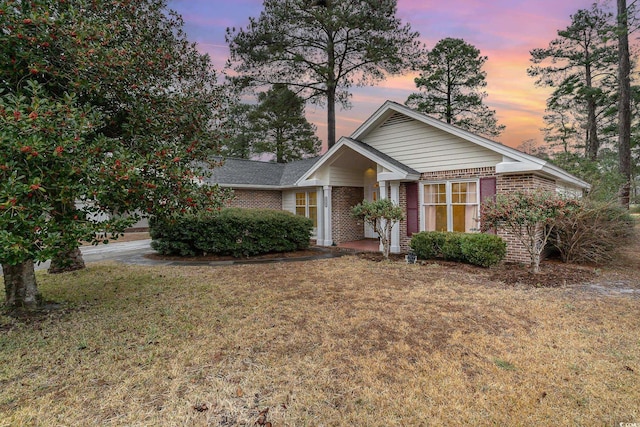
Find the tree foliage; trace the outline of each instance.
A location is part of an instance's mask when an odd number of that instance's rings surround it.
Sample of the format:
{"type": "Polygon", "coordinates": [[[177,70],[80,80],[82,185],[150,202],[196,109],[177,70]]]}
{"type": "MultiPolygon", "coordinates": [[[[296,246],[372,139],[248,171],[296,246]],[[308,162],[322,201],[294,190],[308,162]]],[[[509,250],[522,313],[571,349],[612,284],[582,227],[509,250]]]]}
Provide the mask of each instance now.
{"type": "Polygon", "coordinates": [[[285,85],[276,84],[269,91],[260,93],[258,97],[259,105],[248,114],[251,139],[254,154],[273,154],[277,163],[285,163],[311,156],[315,156],[319,153],[321,142],[315,134],[315,126],[308,122],[304,114],[304,100],[299,97],[285,85]]]}
{"type": "Polygon", "coordinates": [[[383,247],[383,255],[388,260],[391,243],[391,233],[393,226],[405,217],[402,207],[396,205],[389,199],[379,199],[375,201],[369,201],[365,200],[352,208],[352,215],[363,220],[367,224],[372,227],[374,231],[378,234],[381,243],[383,247]]]}
{"type": "Polygon", "coordinates": [[[425,61],[421,66],[420,76],[415,79],[416,86],[421,92],[410,94],[406,104],[420,111],[472,132],[489,137],[498,137],[506,127],[498,124],[495,111],[488,108],[484,103],[487,93],[483,91],[486,86],[486,73],[482,69],[487,60],[487,56],[482,56],[477,48],[460,39],[452,38],[446,38],[439,41],[427,55],[425,61]]]}
{"type": "Polygon", "coordinates": [[[217,148],[218,136],[212,126],[220,109],[220,95],[209,58],[200,54],[184,35],[180,17],[167,11],[165,0],[123,1],[70,1],[35,0],[31,1],[4,1],[0,5],[0,51],[4,60],[0,62],[0,100],[2,107],[2,120],[0,160],[0,205],[7,207],[0,212],[0,247],[7,248],[0,256],[3,265],[22,265],[25,269],[34,260],[44,260],[76,247],[79,239],[96,243],[121,232],[128,222],[121,218],[102,224],[97,219],[104,214],[136,212],[159,216],[168,211],[220,205],[222,194],[215,188],[200,188],[196,178],[201,174],[193,160],[203,160],[217,148]],[[80,209],[74,203],[79,200],[85,202],[80,209]]]}
{"type": "Polygon", "coordinates": [[[488,231],[492,229],[501,229],[506,231],[516,238],[529,253],[531,261],[530,265],[533,273],[538,273],[542,254],[546,246],[553,229],[554,224],[561,219],[572,214],[580,205],[578,200],[560,197],[556,195],[542,191],[534,192],[518,192],[496,195],[495,199],[491,199],[482,204],[480,217],[482,231],[488,231]]]}
{"type": "Polygon", "coordinates": [[[595,4],[589,9],[581,9],[571,16],[571,23],[566,29],[557,31],[558,37],[550,42],[547,48],[534,49],[530,52],[533,65],[528,70],[528,74],[535,78],[538,85],[553,88],[552,96],[547,100],[547,109],[557,114],[550,117],[556,119],[562,117],[562,121],[555,123],[563,126],[560,135],[562,139],[568,135],[564,130],[575,129],[579,126],[567,126],[566,115],[558,116],[564,112],[570,112],[576,122],[581,123],[585,156],[592,160],[596,160],[601,144],[602,126],[598,127],[598,121],[602,122],[607,116],[611,116],[611,110],[613,103],[611,89],[616,86],[615,79],[616,49],[612,42],[611,14],[604,11],[595,4]]]}
{"type": "Polygon", "coordinates": [[[350,87],[371,85],[384,80],[387,74],[398,74],[403,72],[420,56],[421,46],[418,41],[418,33],[395,17],[397,6],[397,0],[364,0],[358,1],[332,0],[317,2],[306,0],[263,0],[264,9],[258,18],[250,18],[247,28],[228,28],[226,39],[230,49],[230,67],[238,74],[234,79],[237,84],[262,86],[284,83],[298,94],[316,104],[327,104],[328,143],[330,148],[335,142],[335,104],[349,108],[350,87]]]}

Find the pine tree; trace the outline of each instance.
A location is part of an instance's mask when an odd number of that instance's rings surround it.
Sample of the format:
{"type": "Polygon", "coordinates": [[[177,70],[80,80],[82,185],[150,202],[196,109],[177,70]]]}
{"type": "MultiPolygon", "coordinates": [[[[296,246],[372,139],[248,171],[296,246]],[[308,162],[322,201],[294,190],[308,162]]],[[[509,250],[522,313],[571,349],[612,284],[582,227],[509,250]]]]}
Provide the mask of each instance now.
{"type": "Polygon", "coordinates": [[[419,34],[396,18],[397,0],[366,0],[358,1],[336,0],[315,1],[303,0],[263,0],[264,9],[259,18],[251,18],[248,26],[244,29],[228,28],[226,39],[230,49],[230,66],[238,75],[234,80],[238,85],[267,86],[279,83],[286,84],[297,94],[314,103],[327,106],[328,147],[332,147],[336,140],[335,129],[336,125],[335,110],[336,104],[349,108],[350,87],[372,85],[385,79],[387,75],[400,74],[409,68],[420,56],[422,48],[418,40],[419,34]]]}
{"type": "Polygon", "coordinates": [[[487,59],[486,55],[482,57],[478,49],[461,39],[447,38],[439,41],[431,51],[427,54],[425,62],[421,67],[420,76],[415,79],[416,86],[420,91],[409,96],[406,104],[420,111],[472,132],[489,137],[497,137],[506,127],[498,124],[495,111],[488,108],[483,102],[487,95],[483,90],[486,86],[486,72],[481,70],[487,59]]]}

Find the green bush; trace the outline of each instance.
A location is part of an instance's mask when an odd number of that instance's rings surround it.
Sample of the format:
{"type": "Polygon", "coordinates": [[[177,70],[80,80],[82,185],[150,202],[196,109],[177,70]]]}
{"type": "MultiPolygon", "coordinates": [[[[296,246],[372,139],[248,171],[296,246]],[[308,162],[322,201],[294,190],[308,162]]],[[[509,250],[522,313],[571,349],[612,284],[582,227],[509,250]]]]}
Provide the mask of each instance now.
{"type": "Polygon", "coordinates": [[[176,255],[189,256],[206,254],[231,255],[235,257],[250,256],[274,252],[285,252],[308,248],[313,225],[310,219],[282,211],[262,209],[227,208],[217,212],[205,212],[177,215],[164,219],[154,219],[149,226],[152,239],[152,248],[164,255],[176,255]]]}
{"type": "Polygon", "coordinates": [[[506,252],[506,244],[501,238],[495,235],[475,233],[437,232],[421,232],[413,235],[410,246],[419,259],[427,259],[442,258],[446,260],[462,262],[485,267],[495,265],[504,259],[506,252]]]}
{"type": "Polygon", "coordinates": [[[497,264],[505,258],[506,254],[506,244],[499,236],[490,234],[466,234],[461,243],[461,251],[466,262],[475,265],[485,267],[489,267],[497,264]]]}
{"type": "Polygon", "coordinates": [[[441,249],[445,242],[447,233],[434,231],[432,232],[422,232],[413,234],[410,244],[412,251],[421,259],[430,259],[442,257],[442,249],[441,249]]]}
{"type": "Polygon", "coordinates": [[[444,243],[441,247],[441,252],[444,259],[449,261],[466,262],[463,255],[462,248],[462,243],[465,239],[467,235],[463,233],[455,232],[449,232],[445,234],[445,238],[444,243]]]}

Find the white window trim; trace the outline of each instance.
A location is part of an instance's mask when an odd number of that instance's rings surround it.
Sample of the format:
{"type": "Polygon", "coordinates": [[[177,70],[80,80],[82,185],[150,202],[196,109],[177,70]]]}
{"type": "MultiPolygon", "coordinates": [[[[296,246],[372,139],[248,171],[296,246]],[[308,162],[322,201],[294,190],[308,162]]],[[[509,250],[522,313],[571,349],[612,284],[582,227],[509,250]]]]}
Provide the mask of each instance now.
{"type": "MultiPolygon", "coordinates": [[[[447,231],[453,231],[452,186],[453,183],[476,183],[476,203],[467,203],[464,205],[476,205],[479,213],[480,205],[480,181],[477,177],[470,179],[439,180],[433,181],[419,181],[420,186],[419,191],[420,210],[419,214],[420,220],[420,231],[426,231],[426,219],[425,210],[427,205],[424,199],[424,185],[441,184],[445,184],[446,188],[447,225],[447,231]]],[[[470,232],[477,232],[473,228],[470,232]]]]}
{"type": "Polygon", "coordinates": [[[297,193],[305,193],[305,202],[304,206],[305,210],[305,217],[310,219],[310,207],[316,207],[316,225],[312,228],[315,236],[317,229],[317,222],[319,221],[318,200],[317,190],[306,190],[302,191],[294,191],[294,207],[296,215],[297,213],[297,208],[302,206],[297,205],[297,193]],[[316,201],[315,205],[310,205],[309,201],[309,197],[310,193],[316,194],[316,201]]]}

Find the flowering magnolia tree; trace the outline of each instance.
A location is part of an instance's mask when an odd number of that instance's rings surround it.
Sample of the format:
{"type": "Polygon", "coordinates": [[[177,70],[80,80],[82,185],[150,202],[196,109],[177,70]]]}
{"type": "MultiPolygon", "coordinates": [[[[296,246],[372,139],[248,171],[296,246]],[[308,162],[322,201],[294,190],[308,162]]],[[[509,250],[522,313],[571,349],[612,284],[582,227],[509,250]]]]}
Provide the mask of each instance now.
{"type": "Polygon", "coordinates": [[[96,243],[118,235],[137,218],[135,213],[162,216],[177,211],[219,208],[227,194],[216,187],[199,187],[199,177],[216,164],[207,161],[217,150],[221,136],[216,124],[223,121],[224,96],[219,87],[208,56],[200,54],[183,33],[181,18],[167,10],[165,0],[39,0],[21,1],[7,0],[0,3],[0,145],[0,253],[9,307],[36,306],[38,298],[32,262],[52,259],[52,264],[62,264],[78,251],[79,239],[96,243]],[[99,223],[97,217],[119,213],[115,219],[99,223]],[[82,200],[82,209],[75,205],[82,200]]]}
{"type": "Polygon", "coordinates": [[[561,197],[553,193],[541,191],[533,192],[517,192],[506,194],[498,194],[495,198],[484,203],[481,207],[480,221],[482,231],[487,231],[491,229],[502,229],[517,238],[527,250],[530,256],[530,265],[533,273],[539,273],[541,256],[556,223],[578,209],[581,205],[579,200],[561,197]]]}
{"type": "Polygon", "coordinates": [[[366,200],[352,208],[352,215],[363,220],[367,224],[371,226],[378,235],[382,244],[384,257],[388,259],[390,250],[391,240],[391,233],[393,226],[404,218],[404,213],[402,208],[396,205],[389,199],[381,199],[371,202],[366,200]]]}

